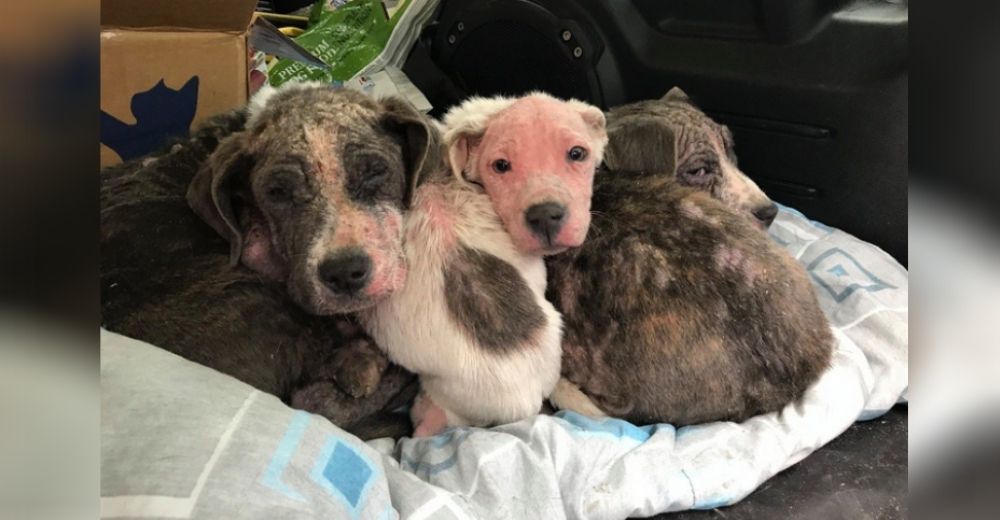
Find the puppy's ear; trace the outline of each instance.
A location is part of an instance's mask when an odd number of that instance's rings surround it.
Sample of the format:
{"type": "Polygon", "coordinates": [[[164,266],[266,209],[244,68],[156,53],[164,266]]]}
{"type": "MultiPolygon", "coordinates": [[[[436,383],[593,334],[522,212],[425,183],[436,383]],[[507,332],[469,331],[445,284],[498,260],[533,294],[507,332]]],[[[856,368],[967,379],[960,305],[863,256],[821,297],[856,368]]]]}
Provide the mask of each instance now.
{"type": "Polygon", "coordinates": [[[660,99],[666,101],[671,101],[682,102],[692,104],[692,103],[689,97],[680,87],[674,86],[660,99]]]}
{"type": "Polygon", "coordinates": [[[577,100],[571,100],[566,102],[575,110],[579,113],[584,122],[590,130],[593,138],[595,140],[593,153],[598,163],[600,163],[608,140],[608,135],[606,129],[606,118],[603,111],[597,107],[577,100]]]}
{"type": "Polygon", "coordinates": [[[619,121],[609,129],[609,140],[604,159],[605,166],[613,170],[674,175],[676,167],[675,133],[666,125],[662,124],[654,118],[632,117],[619,121]]]}
{"type": "Polygon", "coordinates": [[[444,142],[448,150],[448,159],[453,176],[460,180],[477,181],[479,172],[473,171],[468,167],[474,151],[487,128],[492,117],[512,104],[514,100],[501,97],[485,98],[475,97],[467,100],[460,105],[449,110],[444,119],[444,125],[446,129],[444,136],[444,142]]]}
{"type": "Polygon", "coordinates": [[[604,135],[606,128],[606,119],[603,111],[599,108],[590,104],[576,100],[570,100],[567,103],[578,112],[590,129],[604,135]]]}
{"type": "Polygon", "coordinates": [[[197,173],[189,186],[186,196],[188,204],[197,215],[230,243],[230,264],[234,266],[238,263],[242,253],[243,235],[234,207],[234,197],[238,184],[246,179],[253,165],[252,159],[246,150],[246,142],[244,133],[240,132],[223,140],[197,173]]]}
{"type": "Polygon", "coordinates": [[[735,152],[734,136],[728,126],[719,124],[719,128],[724,148],[728,158],[733,164],[734,166],[737,165],[737,158],[735,152]]]}
{"type": "Polygon", "coordinates": [[[457,135],[448,148],[448,161],[453,175],[460,180],[475,181],[479,181],[478,172],[468,170],[467,166],[472,156],[472,153],[478,144],[482,136],[483,132],[457,135]]]}
{"type": "Polygon", "coordinates": [[[406,192],[404,196],[404,204],[409,207],[416,188],[425,178],[433,174],[435,169],[440,168],[441,159],[440,154],[441,138],[438,130],[428,117],[418,112],[406,101],[396,97],[389,97],[379,101],[385,111],[381,121],[383,128],[397,136],[402,144],[406,171],[406,192]]]}

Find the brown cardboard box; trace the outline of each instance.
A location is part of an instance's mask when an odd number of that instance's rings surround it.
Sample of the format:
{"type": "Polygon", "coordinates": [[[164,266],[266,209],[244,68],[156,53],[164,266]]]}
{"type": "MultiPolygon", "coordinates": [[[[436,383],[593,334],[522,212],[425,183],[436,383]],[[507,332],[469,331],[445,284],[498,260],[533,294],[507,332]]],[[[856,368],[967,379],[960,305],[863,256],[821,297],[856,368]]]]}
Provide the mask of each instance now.
{"type": "Polygon", "coordinates": [[[101,0],[101,165],[106,166],[156,150],[170,137],[181,135],[208,117],[244,104],[248,95],[248,36],[257,0],[101,0]]]}

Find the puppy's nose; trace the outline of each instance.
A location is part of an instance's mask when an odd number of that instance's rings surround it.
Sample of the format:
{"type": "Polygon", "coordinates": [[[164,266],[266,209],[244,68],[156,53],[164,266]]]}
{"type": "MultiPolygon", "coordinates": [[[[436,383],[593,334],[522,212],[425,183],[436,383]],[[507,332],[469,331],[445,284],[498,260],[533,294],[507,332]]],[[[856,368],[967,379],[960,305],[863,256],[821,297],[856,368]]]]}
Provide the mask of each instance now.
{"type": "Polygon", "coordinates": [[[554,239],[558,234],[565,222],[566,213],[566,209],[563,205],[553,202],[547,202],[536,204],[528,208],[525,213],[525,218],[529,228],[535,235],[548,244],[551,244],[554,239]]]}
{"type": "Polygon", "coordinates": [[[352,295],[356,293],[367,285],[371,277],[372,267],[371,259],[363,253],[347,253],[325,259],[318,268],[320,280],[335,294],[352,295]]]}
{"type": "Polygon", "coordinates": [[[770,226],[778,213],[778,209],[777,205],[773,203],[770,203],[766,205],[759,207],[752,211],[752,213],[757,220],[766,228],[770,226]]]}

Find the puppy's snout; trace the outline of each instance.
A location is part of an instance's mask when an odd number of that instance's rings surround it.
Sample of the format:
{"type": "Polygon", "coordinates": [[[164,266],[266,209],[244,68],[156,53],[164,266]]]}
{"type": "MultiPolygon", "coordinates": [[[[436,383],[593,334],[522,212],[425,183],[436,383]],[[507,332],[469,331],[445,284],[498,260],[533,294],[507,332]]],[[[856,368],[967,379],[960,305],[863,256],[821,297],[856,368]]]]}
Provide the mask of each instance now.
{"type": "Polygon", "coordinates": [[[353,252],[338,255],[325,259],[318,268],[320,280],[335,294],[346,295],[353,295],[365,287],[370,281],[373,269],[372,261],[366,254],[359,252],[353,252]]]}
{"type": "Polygon", "coordinates": [[[765,229],[769,227],[772,224],[778,213],[778,209],[777,205],[773,203],[769,203],[769,204],[759,207],[753,210],[752,213],[757,220],[762,224],[765,229]]]}
{"type": "Polygon", "coordinates": [[[566,221],[567,211],[566,207],[560,204],[553,202],[546,202],[530,206],[525,213],[525,219],[530,230],[541,240],[547,245],[551,245],[566,221]]]}

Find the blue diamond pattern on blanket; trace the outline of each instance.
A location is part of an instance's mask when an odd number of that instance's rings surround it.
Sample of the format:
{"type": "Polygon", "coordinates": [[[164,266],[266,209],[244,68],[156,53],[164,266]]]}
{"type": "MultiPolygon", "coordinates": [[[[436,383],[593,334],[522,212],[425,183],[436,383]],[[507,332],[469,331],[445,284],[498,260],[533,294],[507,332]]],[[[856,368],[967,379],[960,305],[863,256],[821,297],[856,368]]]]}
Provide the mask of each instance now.
{"type": "Polygon", "coordinates": [[[335,437],[331,436],[315,465],[312,474],[312,478],[334,496],[341,498],[347,503],[352,511],[356,511],[363,505],[365,494],[373,481],[376,470],[368,458],[353,447],[335,437]]]}
{"type": "Polygon", "coordinates": [[[867,270],[851,255],[839,248],[832,248],[815,258],[807,267],[810,274],[820,286],[826,290],[837,303],[842,302],[855,291],[860,290],[872,293],[886,289],[894,289],[897,288],[885,282],[867,270]]]}
{"type": "Polygon", "coordinates": [[[826,271],[838,277],[846,276],[847,272],[842,265],[838,264],[826,271]]]}

